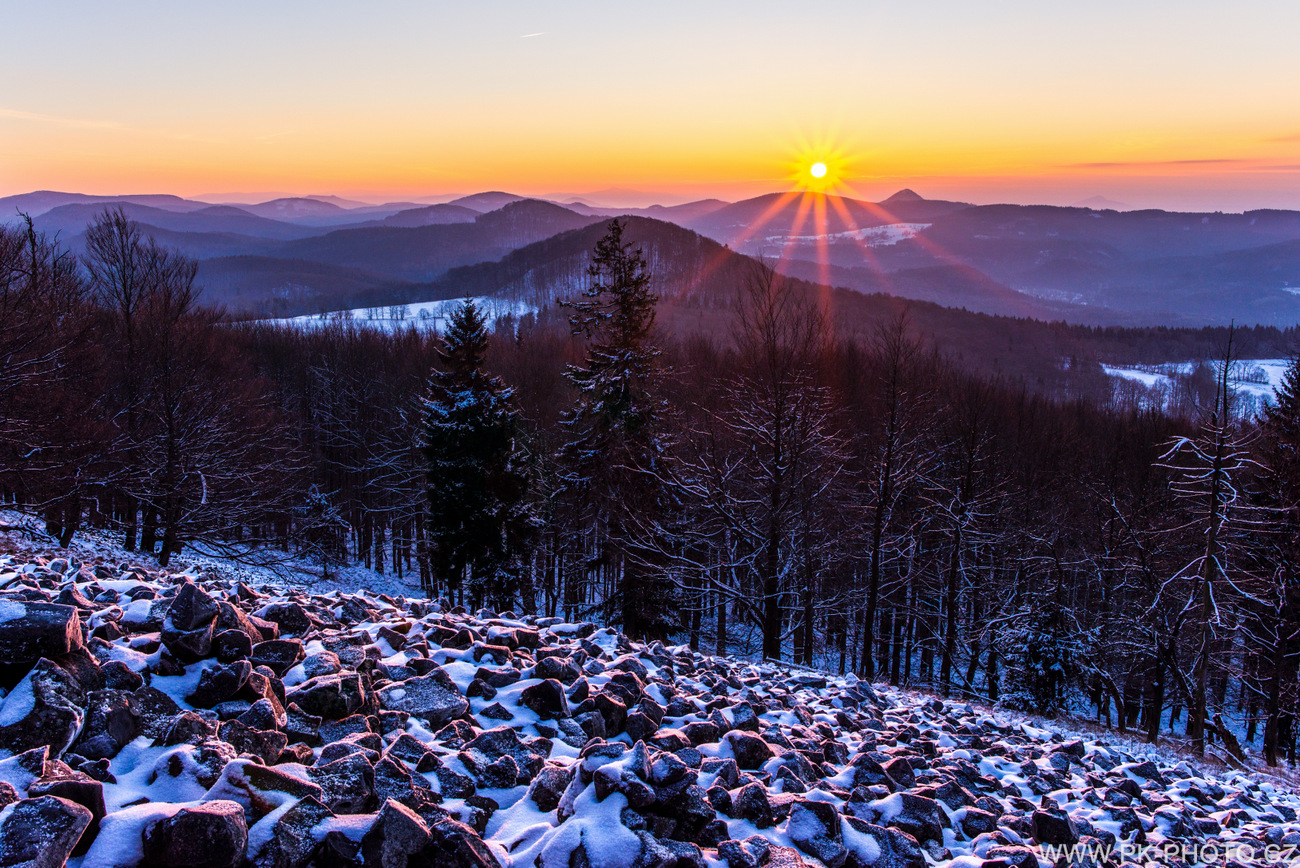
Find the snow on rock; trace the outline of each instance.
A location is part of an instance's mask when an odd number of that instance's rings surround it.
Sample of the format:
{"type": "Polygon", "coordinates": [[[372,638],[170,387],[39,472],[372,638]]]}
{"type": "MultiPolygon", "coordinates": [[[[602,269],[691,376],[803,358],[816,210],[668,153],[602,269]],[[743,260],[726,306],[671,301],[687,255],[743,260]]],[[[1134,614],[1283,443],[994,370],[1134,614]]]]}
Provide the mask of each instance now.
{"type": "Polygon", "coordinates": [[[82,631],[75,607],[42,602],[7,599],[0,602],[0,655],[0,659],[8,663],[33,663],[42,656],[52,657],[68,653],[82,645],[82,631]]]}
{"type": "Polygon", "coordinates": [[[0,864],[8,866],[31,866],[35,868],[53,868],[63,865],[92,819],[91,810],[56,796],[42,796],[37,798],[25,799],[9,805],[0,812],[0,864]]]}
{"type": "Polygon", "coordinates": [[[208,568],[174,572],[66,557],[61,560],[0,556],[0,573],[14,577],[0,592],[0,648],[31,648],[15,658],[0,708],[0,850],[42,865],[119,866],[194,864],[294,868],[316,865],[435,865],[450,868],[647,868],[651,866],[895,868],[1002,863],[1029,868],[1056,861],[1062,847],[1116,848],[1114,862],[1159,860],[1160,846],[1214,844],[1245,865],[1300,838],[1300,797],[1241,773],[1218,776],[1120,742],[1059,734],[1005,715],[832,676],[704,655],[682,647],[636,644],[607,628],[512,613],[466,612],[447,603],[358,590],[325,593],[208,568]]]}

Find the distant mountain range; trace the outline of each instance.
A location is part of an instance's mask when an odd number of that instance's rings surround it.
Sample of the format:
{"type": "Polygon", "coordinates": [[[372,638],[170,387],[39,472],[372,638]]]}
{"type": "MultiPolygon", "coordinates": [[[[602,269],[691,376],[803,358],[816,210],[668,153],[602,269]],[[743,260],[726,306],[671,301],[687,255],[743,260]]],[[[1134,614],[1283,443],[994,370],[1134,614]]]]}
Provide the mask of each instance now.
{"type": "Polygon", "coordinates": [[[907,189],[879,202],[792,193],[766,195],[738,202],[704,200],[677,205],[611,209],[579,201],[544,201],[497,190],[438,203],[400,202],[372,205],[330,196],[284,197],[247,204],[215,204],[168,195],[94,196],[46,191],[0,198],[0,220],[29,214],[39,230],[57,235],[75,251],[83,249],[85,226],[106,208],[119,207],[159,241],[198,259],[208,298],[236,310],[281,315],[350,307],[356,298],[413,300],[465,294],[532,292],[542,301],[556,293],[561,275],[577,281],[589,247],[569,249],[571,243],[595,241],[609,216],[621,215],[671,225],[683,234],[664,232],[654,265],[661,281],[672,283],[688,268],[675,258],[684,250],[714,241],[734,253],[764,259],[789,276],[864,293],[881,293],[985,313],[1092,324],[1197,325],[1229,322],[1291,325],[1300,322],[1300,212],[1264,210],[1238,214],[1116,210],[1108,200],[1089,200],[1084,207],[989,205],[933,200],[907,189]]]}

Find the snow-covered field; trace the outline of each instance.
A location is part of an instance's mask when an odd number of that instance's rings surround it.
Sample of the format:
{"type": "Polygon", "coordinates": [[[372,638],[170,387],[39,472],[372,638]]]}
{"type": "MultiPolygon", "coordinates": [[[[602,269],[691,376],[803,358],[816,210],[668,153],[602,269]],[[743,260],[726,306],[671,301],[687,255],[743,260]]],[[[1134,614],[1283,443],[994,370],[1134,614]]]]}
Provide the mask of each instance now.
{"type": "Polygon", "coordinates": [[[807,244],[822,241],[834,242],[845,241],[855,241],[864,243],[870,246],[890,246],[914,237],[932,224],[925,223],[898,223],[836,233],[791,236],[781,235],[768,237],[762,240],[768,243],[796,243],[807,244]]]}
{"type": "MultiPolygon", "coordinates": [[[[1233,386],[1240,393],[1265,401],[1272,400],[1289,364],[1288,359],[1250,359],[1237,362],[1232,372],[1233,386]]],[[[1177,362],[1146,366],[1124,366],[1102,365],[1109,376],[1138,382],[1150,389],[1164,388],[1172,391],[1174,375],[1191,373],[1199,366],[1199,362],[1177,362]]]]}
{"type": "Polygon", "coordinates": [[[1202,769],[1164,752],[1092,733],[1075,734],[1024,717],[797,668],[712,657],[681,647],[633,644],[612,629],[503,612],[472,612],[361,586],[308,589],[212,558],[187,560],[171,572],[136,564],[105,541],[87,542],[70,554],[46,550],[28,534],[0,534],[0,646],[8,666],[0,724],[0,864],[110,866],[207,864],[268,866],[415,865],[445,868],[731,868],[984,866],[989,859],[1024,868],[1051,865],[1064,847],[1108,848],[1116,863],[1257,864],[1281,861],[1300,838],[1300,797],[1264,776],[1202,769]]]}
{"type": "MultiPolygon", "coordinates": [[[[273,323],[313,329],[334,321],[348,321],[386,331],[398,331],[413,327],[422,330],[441,330],[450,314],[464,302],[462,298],[417,303],[345,310],[273,320],[273,323]]],[[[489,296],[477,296],[470,299],[485,313],[489,327],[499,318],[508,315],[521,316],[538,311],[536,305],[526,301],[518,301],[489,296]]]]}

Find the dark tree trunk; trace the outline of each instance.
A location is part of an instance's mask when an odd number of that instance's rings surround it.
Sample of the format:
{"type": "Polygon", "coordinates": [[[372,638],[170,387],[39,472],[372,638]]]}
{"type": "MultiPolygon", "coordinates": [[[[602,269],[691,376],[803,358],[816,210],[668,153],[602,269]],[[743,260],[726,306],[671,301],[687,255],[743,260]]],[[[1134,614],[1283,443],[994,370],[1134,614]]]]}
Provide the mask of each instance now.
{"type": "Polygon", "coordinates": [[[762,652],[765,660],[781,660],[781,649],[782,617],[779,568],[779,549],[781,529],[775,514],[779,508],[778,495],[774,494],[769,508],[773,510],[762,560],[763,627],[762,634],[763,645],[762,652]]]}
{"type": "Polygon", "coordinates": [[[999,686],[998,655],[996,646],[990,645],[987,652],[986,669],[987,692],[991,702],[997,702],[1000,694],[999,686]]]}
{"type": "Polygon", "coordinates": [[[945,697],[951,693],[951,679],[956,651],[957,635],[957,609],[960,573],[960,554],[962,543],[962,532],[960,522],[954,529],[952,549],[946,580],[944,603],[946,618],[940,673],[940,688],[945,697]]]}
{"type": "Polygon", "coordinates": [[[728,641],[728,615],[727,611],[728,601],[726,593],[718,592],[716,623],[716,635],[715,652],[718,657],[726,656],[728,641]]]}
{"type": "Polygon", "coordinates": [[[143,510],[143,517],[141,533],[140,551],[151,556],[155,554],[156,544],[157,518],[157,510],[147,504],[143,510]]]}
{"type": "Polygon", "coordinates": [[[124,549],[129,552],[135,552],[137,544],[138,512],[138,507],[135,499],[129,495],[122,495],[121,511],[124,522],[124,549]]]}

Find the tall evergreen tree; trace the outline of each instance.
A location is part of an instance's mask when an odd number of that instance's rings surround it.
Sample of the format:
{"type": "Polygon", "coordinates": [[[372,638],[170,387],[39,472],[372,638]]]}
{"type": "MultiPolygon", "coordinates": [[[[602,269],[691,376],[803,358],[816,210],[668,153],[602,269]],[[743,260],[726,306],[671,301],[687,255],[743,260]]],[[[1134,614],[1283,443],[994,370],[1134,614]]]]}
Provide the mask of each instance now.
{"type": "Polygon", "coordinates": [[[426,436],[424,449],[428,475],[430,555],[435,576],[446,576],[452,591],[468,592],[472,606],[486,601],[508,608],[516,593],[526,546],[537,530],[527,502],[529,486],[520,443],[521,419],[512,405],[513,390],[485,371],[488,334],[485,316],[468,298],[450,317],[440,358],[445,369],[432,372],[426,404],[426,436]]]}
{"type": "Polygon", "coordinates": [[[1287,502],[1288,507],[1300,509],[1300,355],[1292,359],[1276,391],[1275,400],[1264,408],[1262,427],[1265,440],[1264,446],[1269,458],[1269,467],[1293,489],[1293,499],[1287,502]]]}
{"type": "Polygon", "coordinates": [[[646,537],[656,534],[667,505],[659,474],[664,452],[663,403],[655,394],[660,378],[659,351],[651,342],[657,297],[650,289],[651,281],[643,251],[622,240],[625,224],[614,219],[596,246],[588,272],[591,283],[579,299],[565,304],[572,310],[572,329],[589,340],[584,366],[569,366],[565,374],[578,391],[577,404],[564,420],[570,436],[561,455],[568,469],[568,490],[582,502],[585,523],[597,533],[598,563],[617,577],[615,594],[607,603],[611,617],[621,622],[625,632],[636,638],[664,638],[678,627],[674,586],[656,555],[659,545],[646,537]]]}
{"type": "Polygon", "coordinates": [[[1291,361],[1276,392],[1275,401],[1265,407],[1260,428],[1260,470],[1254,493],[1257,501],[1269,509],[1276,533],[1260,535],[1261,573],[1271,579],[1249,612],[1246,634],[1257,649],[1259,663],[1255,689],[1261,693],[1265,723],[1262,747],[1267,764],[1275,767],[1293,729],[1300,663],[1300,355],[1291,361]]]}

